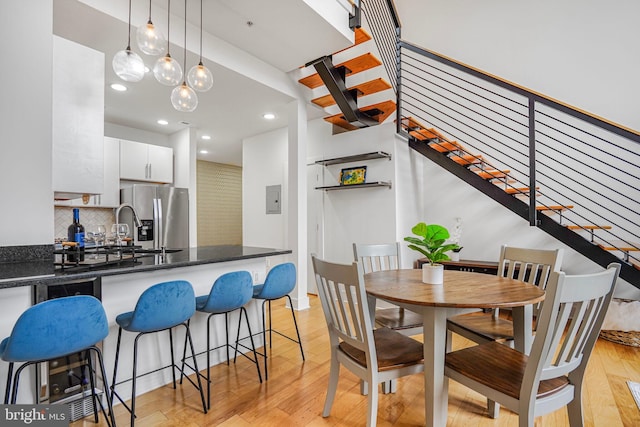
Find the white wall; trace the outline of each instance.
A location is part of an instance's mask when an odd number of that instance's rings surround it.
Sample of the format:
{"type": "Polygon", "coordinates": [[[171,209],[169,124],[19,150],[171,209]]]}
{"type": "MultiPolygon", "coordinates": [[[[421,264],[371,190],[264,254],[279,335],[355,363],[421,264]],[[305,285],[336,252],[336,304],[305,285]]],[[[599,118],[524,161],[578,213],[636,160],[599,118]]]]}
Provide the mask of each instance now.
{"type": "Polygon", "coordinates": [[[0,193],[2,197],[2,208],[0,212],[0,246],[48,244],[54,240],[54,229],[53,193],[51,184],[52,172],[52,27],[53,8],[51,0],[29,0],[20,2],[0,2],[0,14],[3,18],[0,27],[0,39],[3,65],[0,69],[0,80],[6,82],[0,102],[0,151],[0,193]]]}
{"type": "Polygon", "coordinates": [[[640,118],[635,107],[635,100],[640,93],[640,81],[637,77],[637,71],[640,67],[640,57],[637,53],[637,42],[640,38],[640,28],[637,24],[637,17],[640,13],[640,3],[633,0],[621,0],[614,3],[595,0],[544,0],[533,2],[522,0],[505,1],[495,0],[476,1],[470,0],[431,0],[419,2],[411,0],[395,0],[402,25],[402,38],[408,41],[452,58],[600,116],[634,129],[640,129],[640,118]]]}

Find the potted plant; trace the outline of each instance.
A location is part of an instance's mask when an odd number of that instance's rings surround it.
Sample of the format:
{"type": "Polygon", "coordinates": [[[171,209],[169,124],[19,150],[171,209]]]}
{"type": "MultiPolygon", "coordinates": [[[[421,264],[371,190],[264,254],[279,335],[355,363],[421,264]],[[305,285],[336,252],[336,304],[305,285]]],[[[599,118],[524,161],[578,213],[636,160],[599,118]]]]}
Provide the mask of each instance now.
{"type": "Polygon", "coordinates": [[[424,222],[420,222],[411,229],[412,233],[419,237],[408,236],[403,239],[410,243],[408,247],[421,253],[426,257],[429,263],[423,264],[423,282],[430,284],[443,284],[443,272],[444,266],[439,262],[449,260],[449,256],[445,253],[452,250],[458,249],[459,245],[455,243],[445,243],[450,236],[448,230],[443,226],[436,224],[432,224],[428,225],[424,222]]]}

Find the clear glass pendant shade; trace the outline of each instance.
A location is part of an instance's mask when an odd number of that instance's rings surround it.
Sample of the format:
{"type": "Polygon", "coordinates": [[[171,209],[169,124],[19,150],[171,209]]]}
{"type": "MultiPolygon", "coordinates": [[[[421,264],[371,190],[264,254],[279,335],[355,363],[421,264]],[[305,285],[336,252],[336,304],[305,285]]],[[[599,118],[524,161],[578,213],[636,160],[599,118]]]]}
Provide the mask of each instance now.
{"type": "Polygon", "coordinates": [[[138,29],[136,35],[137,42],[140,49],[144,53],[150,55],[161,55],[165,50],[166,40],[160,30],[156,28],[150,20],[145,25],[141,25],[138,29]]]}
{"type": "Polygon", "coordinates": [[[171,101],[174,108],[179,111],[186,112],[191,112],[195,110],[198,104],[198,100],[195,91],[186,84],[184,81],[180,86],[175,87],[172,91],[171,96],[171,101]]]}
{"type": "Polygon", "coordinates": [[[167,54],[157,60],[153,70],[154,75],[158,82],[168,86],[175,86],[179,84],[182,79],[183,75],[182,69],[179,63],[175,60],[167,53],[167,54]]]}
{"type": "Polygon", "coordinates": [[[136,82],[141,81],[144,76],[144,63],[140,56],[136,53],[127,48],[116,53],[113,58],[112,63],[114,72],[123,80],[129,82],[136,82]]]}
{"type": "Polygon", "coordinates": [[[199,64],[192,67],[188,73],[187,79],[191,87],[195,90],[201,92],[205,92],[209,90],[213,85],[213,78],[211,72],[200,62],[199,64]]]}

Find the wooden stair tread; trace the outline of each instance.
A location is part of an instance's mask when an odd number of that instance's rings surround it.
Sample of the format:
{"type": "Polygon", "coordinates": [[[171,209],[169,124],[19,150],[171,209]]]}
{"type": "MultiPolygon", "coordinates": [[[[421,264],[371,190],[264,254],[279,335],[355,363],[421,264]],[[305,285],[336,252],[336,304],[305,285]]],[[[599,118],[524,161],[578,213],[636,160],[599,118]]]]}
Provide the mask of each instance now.
{"type": "Polygon", "coordinates": [[[640,243],[633,242],[631,243],[623,241],[612,241],[608,242],[604,242],[598,244],[602,249],[611,251],[615,251],[617,250],[630,252],[633,251],[640,251],[640,243]]]}
{"type": "MultiPolygon", "coordinates": [[[[380,123],[384,122],[395,110],[396,106],[395,102],[389,100],[375,104],[360,108],[360,111],[366,113],[372,110],[380,110],[381,113],[372,117],[380,123]]],[[[355,130],[359,128],[347,122],[342,113],[338,113],[338,114],[324,118],[325,121],[348,130],[355,130]]]]}
{"type": "MultiPolygon", "coordinates": [[[[509,194],[526,194],[530,192],[530,188],[528,187],[520,187],[518,188],[514,187],[510,187],[505,189],[505,192],[509,194]]],[[[539,190],[539,187],[536,187],[536,191],[539,190]]]]}
{"type": "MultiPolygon", "coordinates": [[[[351,59],[334,66],[337,68],[342,66],[347,68],[346,77],[381,65],[381,61],[369,52],[351,59]]],[[[322,86],[324,84],[318,73],[313,74],[299,80],[300,83],[312,89],[322,86]]]]}
{"type": "Polygon", "coordinates": [[[454,141],[442,141],[438,142],[430,143],[430,147],[442,153],[444,153],[463,150],[463,148],[458,142],[454,141]]]}
{"type": "Polygon", "coordinates": [[[450,159],[459,164],[465,166],[483,163],[483,157],[470,154],[464,154],[462,155],[454,155],[449,157],[450,159]]]}
{"type": "MultiPolygon", "coordinates": [[[[382,78],[379,78],[348,88],[348,90],[357,90],[357,97],[365,96],[392,88],[390,84],[382,78]]],[[[311,102],[323,108],[328,107],[336,103],[331,94],[329,94],[313,99],[311,102]]]]}
{"type": "Polygon", "coordinates": [[[552,205],[550,206],[536,206],[536,210],[539,211],[562,211],[572,209],[575,207],[572,205],[552,205]]]}
{"type": "Polygon", "coordinates": [[[480,171],[476,172],[479,176],[485,179],[489,179],[504,178],[510,173],[510,170],[490,170],[488,171],[480,171]]]}
{"type": "Polygon", "coordinates": [[[428,129],[422,128],[424,129],[420,129],[409,131],[409,134],[413,137],[421,141],[425,141],[438,138],[437,134],[434,132],[432,132],[432,129],[428,129]]]}
{"type": "Polygon", "coordinates": [[[609,230],[607,229],[612,229],[612,226],[608,225],[567,225],[567,228],[571,230],[589,230],[604,229],[609,230]]]}
{"type": "Polygon", "coordinates": [[[342,52],[362,43],[366,42],[372,39],[372,36],[365,30],[361,27],[357,27],[355,31],[354,32],[354,44],[338,51],[333,53],[335,54],[342,52]]]}

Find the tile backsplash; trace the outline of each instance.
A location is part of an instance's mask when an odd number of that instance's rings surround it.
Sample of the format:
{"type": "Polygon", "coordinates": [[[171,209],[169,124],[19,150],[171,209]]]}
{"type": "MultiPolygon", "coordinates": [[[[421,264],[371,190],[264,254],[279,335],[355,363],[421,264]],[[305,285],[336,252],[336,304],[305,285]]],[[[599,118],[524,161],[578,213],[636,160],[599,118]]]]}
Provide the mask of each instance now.
{"type": "MultiPolygon", "coordinates": [[[[100,208],[84,207],[80,209],[80,223],[84,226],[86,231],[93,231],[97,225],[104,225],[107,231],[111,229],[111,225],[115,223],[115,209],[111,208],[100,208]]],[[[55,225],[55,238],[62,238],[66,240],[68,227],[73,221],[73,208],[69,207],[55,207],[54,219],[55,225]]]]}

